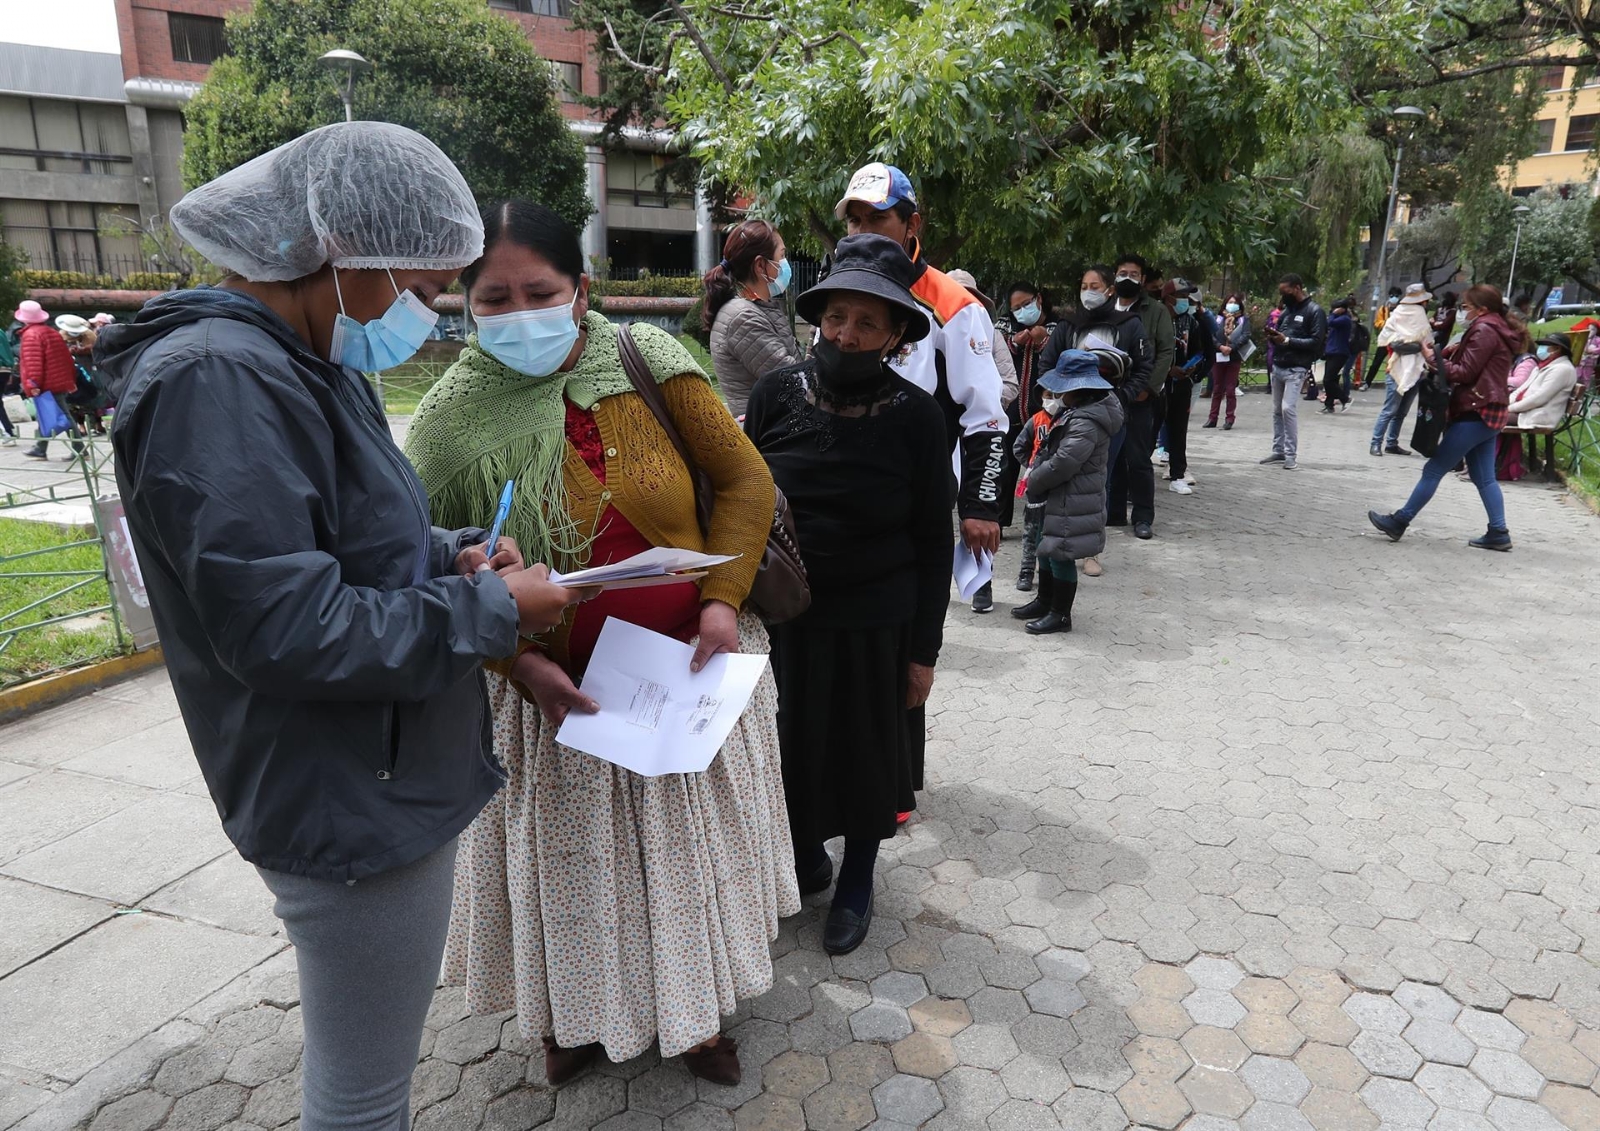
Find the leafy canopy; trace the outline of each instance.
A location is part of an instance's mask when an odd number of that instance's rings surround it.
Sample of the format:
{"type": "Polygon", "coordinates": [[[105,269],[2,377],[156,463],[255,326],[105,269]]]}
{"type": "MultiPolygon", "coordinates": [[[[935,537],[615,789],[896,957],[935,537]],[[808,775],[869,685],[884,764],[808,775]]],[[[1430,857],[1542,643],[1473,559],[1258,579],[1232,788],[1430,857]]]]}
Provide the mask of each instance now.
{"type": "Polygon", "coordinates": [[[550,65],[533,50],[517,24],[491,12],[480,0],[257,0],[253,7],[228,18],[229,54],[216,62],[205,85],[187,109],[183,169],[186,185],[195,186],[307,131],[344,119],[338,83],[315,62],[325,51],[340,47],[357,51],[375,65],[354,87],[354,115],[406,125],[428,136],[456,163],[481,203],[516,196],[541,201],[578,226],[589,217],[582,149],[559,111],[550,65]]]}

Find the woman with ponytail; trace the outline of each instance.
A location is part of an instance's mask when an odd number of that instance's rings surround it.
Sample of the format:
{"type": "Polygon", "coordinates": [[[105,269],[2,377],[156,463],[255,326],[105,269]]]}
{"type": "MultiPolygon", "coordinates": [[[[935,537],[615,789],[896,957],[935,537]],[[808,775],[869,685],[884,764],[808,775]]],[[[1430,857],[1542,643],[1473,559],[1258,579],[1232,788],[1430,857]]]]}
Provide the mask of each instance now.
{"type": "Polygon", "coordinates": [[[731,230],[726,239],[721,262],[706,274],[703,323],[710,335],[710,349],[719,390],[733,415],[743,417],[748,397],[757,379],[767,372],[799,362],[803,356],[779,298],[790,284],[791,270],[782,236],[765,220],[747,220],[731,230]]]}

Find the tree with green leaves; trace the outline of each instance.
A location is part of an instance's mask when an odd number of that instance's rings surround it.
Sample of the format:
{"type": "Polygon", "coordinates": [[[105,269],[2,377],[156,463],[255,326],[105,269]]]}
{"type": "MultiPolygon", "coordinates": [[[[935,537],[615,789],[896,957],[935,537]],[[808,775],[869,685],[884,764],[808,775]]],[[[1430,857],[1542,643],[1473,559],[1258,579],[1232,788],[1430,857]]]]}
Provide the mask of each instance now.
{"type": "Polygon", "coordinates": [[[0,238],[0,312],[9,326],[10,315],[29,294],[21,273],[27,265],[27,256],[22,250],[0,238]]]}
{"type": "Polygon", "coordinates": [[[376,65],[354,87],[354,115],[402,124],[429,136],[457,165],[481,202],[517,197],[540,201],[580,226],[590,215],[582,150],[559,110],[551,66],[534,51],[518,25],[491,11],[479,0],[261,0],[228,18],[229,55],[219,59],[186,113],[183,168],[185,182],[193,187],[309,130],[344,119],[337,86],[316,60],[333,47],[355,50],[376,65]]]}

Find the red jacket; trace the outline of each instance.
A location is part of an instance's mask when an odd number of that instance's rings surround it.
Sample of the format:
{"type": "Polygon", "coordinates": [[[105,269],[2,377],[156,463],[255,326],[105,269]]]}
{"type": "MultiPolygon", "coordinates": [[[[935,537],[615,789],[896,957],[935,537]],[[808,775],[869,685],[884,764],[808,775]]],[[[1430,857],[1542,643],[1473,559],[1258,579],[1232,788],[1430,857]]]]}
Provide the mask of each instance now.
{"type": "Polygon", "coordinates": [[[63,395],[73,393],[76,388],[76,368],[69,350],[59,332],[46,322],[27,327],[22,333],[19,354],[19,375],[25,394],[35,396],[40,390],[63,395]]]}
{"type": "Polygon", "coordinates": [[[1509,402],[1508,380],[1514,357],[1518,351],[1519,335],[1500,315],[1485,312],[1473,320],[1458,343],[1446,351],[1441,367],[1451,386],[1451,398],[1446,418],[1453,421],[1470,414],[1481,416],[1495,408],[1504,408],[1509,402]]]}

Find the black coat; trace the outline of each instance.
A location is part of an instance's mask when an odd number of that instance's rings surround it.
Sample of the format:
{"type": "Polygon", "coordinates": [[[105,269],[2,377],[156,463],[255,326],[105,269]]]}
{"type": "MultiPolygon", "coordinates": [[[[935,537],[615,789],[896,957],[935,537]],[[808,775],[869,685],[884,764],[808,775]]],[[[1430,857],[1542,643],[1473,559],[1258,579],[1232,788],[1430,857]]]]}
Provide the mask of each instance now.
{"type": "Polygon", "coordinates": [[[1309,297],[1301,303],[1286,305],[1276,328],[1285,335],[1286,340],[1275,343],[1272,362],[1275,367],[1292,369],[1309,368],[1323,356],[1327,331],[1326,315],[1322,308],[1309,297]]]}
{"type": "Polygon", "coordinates": [[[208,288],[164,295],[147,304],[133,322],[106,329],[96,355],[119,403],[111,438],[126,516],[185,726],[226,832],[245,859],[263,868],[331,880],[357,880],[416,860],[459,834],[500,787],[502,774],[489,758],[489,717],[480,664],[516,650],[518,617],[505,583],[490,572],[466,579],[450,572],[456,553],[485,533],[431,528],[424,489],[392,439],[379,400],[360,375],[320,360],[269,308],[238,292],[208,288]]]}
{"type": "MultiPolygon", "coordinates": [[[[1041,373],[1054,368],[1062,352],[1071,348],[1081,348],[1091,336],[1108,337],[1116,347],[1129,355],[1131,364],[1129,376],[1118,390],[1118,395],[1126,400],[1148,385],[1154,360],[1145,328],[1136,308],[1125,311],[1116,311],[1114,302],[1109,301],[1094,311],[1073,310],[1061,316],[1040,358],[1041,373]]],[[[1155,383],[1158,390],[1165,376],[1155,383]]]]}

